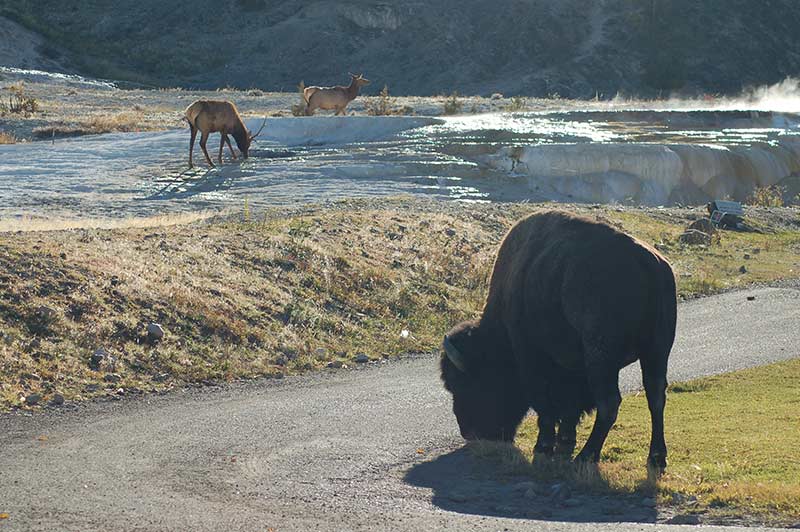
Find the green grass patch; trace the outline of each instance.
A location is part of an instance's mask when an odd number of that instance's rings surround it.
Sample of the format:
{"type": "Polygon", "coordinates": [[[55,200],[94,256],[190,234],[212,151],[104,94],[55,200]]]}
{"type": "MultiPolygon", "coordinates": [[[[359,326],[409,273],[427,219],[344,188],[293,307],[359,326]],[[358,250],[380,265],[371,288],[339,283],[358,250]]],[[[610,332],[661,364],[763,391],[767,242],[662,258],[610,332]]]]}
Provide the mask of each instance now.
{"type": "MultiPolygon", "coordinates": [[[[535,418],[529,417],[524,421],[516,441],[518,452],[508,447],[485,445],[476,452],[505,464],[507,471],[525,472],[538,480],[567,480],[578,488],[591,493],[656,495],[659,507],[675,512],[702,514],[704,523],[746,521],[781,526],[791,525],[800,520],[800,456],[797,451],[800,421],[800,359],[787,362],[673,385],[669,389],[665,423],[669,454],[667,471],[659,480],[648,479],[645,465],[649,442],[650,421],[645,395],[641,393],[623,398],[618,421],[608,436],[598,468],[577,468],[570,463],[545,460],[531,463],[537,432],[535,418]]],[[[579,429],[579,447],[588,437],[593,421],[591,417],[584,420],[579,429]]]]}

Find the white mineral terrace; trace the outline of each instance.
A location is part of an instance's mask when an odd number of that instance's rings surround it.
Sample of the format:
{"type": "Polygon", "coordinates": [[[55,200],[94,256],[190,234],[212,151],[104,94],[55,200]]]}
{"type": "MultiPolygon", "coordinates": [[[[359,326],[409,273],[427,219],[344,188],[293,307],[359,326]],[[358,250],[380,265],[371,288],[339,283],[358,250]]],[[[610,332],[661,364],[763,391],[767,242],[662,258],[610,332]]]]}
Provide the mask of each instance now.
{"type": "MultiPolygon", "coordinates": [[[[198,145],[195,150],[195,170],[188,171],[188,130],[153,133],[117,134],[0,146],[0,217],[122,217],[239,208],[247,201],[252,206],[285,205],[353,197],[413,194],[465,201],[547,200],[658,205],[675,203],[698,204],[713,198],[744,199],[754,187],[781,183],[800,172],[800,117],[790,112],[732,110],[611,110],[586,112],[489,114],[438,118],[416,117],[355,117],[271,118],[246,162],[230,162],[226,147],[226,164],[216,169],[207,169],[198,145]]],[[[213,134],[208,150],[216,160],[218,136],[213,134]]],[[[261,121],[253,118],[247,126],[257,129],[261,121]]]]}

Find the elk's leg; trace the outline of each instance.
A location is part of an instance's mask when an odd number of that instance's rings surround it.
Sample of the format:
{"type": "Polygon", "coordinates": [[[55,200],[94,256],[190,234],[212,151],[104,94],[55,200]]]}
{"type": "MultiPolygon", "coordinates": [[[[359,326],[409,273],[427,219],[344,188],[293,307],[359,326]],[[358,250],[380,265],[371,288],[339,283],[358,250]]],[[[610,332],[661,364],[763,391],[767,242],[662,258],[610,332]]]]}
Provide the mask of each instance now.
{"type": "Polygon", "coordinates": [[[305,111],[305,115],[308,116],[312,116],[314,112],[315,108],[314,105],[313,107],[310,101],[309,102],[306,106],[305,111]]]}
{"type": "Polygon", "coordinates": [[[594,425],[586,444],[577,456],[575,461],[592,462],[599,461],[601,450],[609,432],[617,418],[621,397],[618,385],[618,369],[608,366],[608,360],[613,358],[606,355],[605,351],[583,343],[587,360],[587,370],[589,387],[595,401],[597,413],[594,425]]]}
{"type": "Polygon", "coordinates": [[[200,145],[209,166],[213,167],[215,166],[212,161],[208,153],[206,145],[210,133],[205,131],[201,133],[200,145]]]}
{"type": "Polygon", "coordinates": [[[190,124],[191,134],[190,140],[189,159],[189,168],[193,168],[193,150],[197,134],[197,128],[190,124]]]}
{"type": "Polygon", "coordinates": [[[220,132],[220,144],[218,158],[219,164],[222,165],[223,163],[222,157],[223,153],[223,149],[225,144],[225,141],[227,136],[224,132],[220,132]]]}
{"type": "Polygon", "coordinates": [[[236,153],[232,147],[229,136],[225,135],[225,140],[229,148],[229,150],[231,154],[232,159],[235,160],[237,159],[236,153]]]}
{"type": "Polygon", "coordinates": [[[666,467],[667,448],[664,436],[664,411],[665,407],[667,382],[666,378],[667,368],[667,357],[647,354],[640,358],[640,365],[642,370],[643,382],[651,417],[651,439],[648,460],[648,468],[657,474],[661,473],[666,467]]]}

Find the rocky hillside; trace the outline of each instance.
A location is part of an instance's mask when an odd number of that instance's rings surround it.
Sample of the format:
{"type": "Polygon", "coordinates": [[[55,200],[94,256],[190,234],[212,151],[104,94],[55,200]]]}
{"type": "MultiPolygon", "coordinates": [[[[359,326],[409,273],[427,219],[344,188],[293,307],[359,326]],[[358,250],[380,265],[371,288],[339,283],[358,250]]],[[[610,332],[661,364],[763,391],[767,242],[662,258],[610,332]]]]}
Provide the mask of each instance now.
{"type": "Polygon", "coordinates": [[[41,54],[83,74],[159,86],[227,87],[293,90],[298,82],[328,84],[346,82],[346,71],[359,71],[377,82],[369,90],[376,93],[386,83],[394,94],[494,93],[580,97],[612,96],[618,92],[648,96],[673,92],[739,92],[743,87],[773,83],[786,77],[800,75],[800,41],[795,30],[800,27],[800,7],[796,0],[560,0],[439,0],[430,3],[417,0],[233,0],[221,3],[215,0],[138,0],[135,5],[119,0],[0,0],[0,15],[42,36],[41,54]]]}

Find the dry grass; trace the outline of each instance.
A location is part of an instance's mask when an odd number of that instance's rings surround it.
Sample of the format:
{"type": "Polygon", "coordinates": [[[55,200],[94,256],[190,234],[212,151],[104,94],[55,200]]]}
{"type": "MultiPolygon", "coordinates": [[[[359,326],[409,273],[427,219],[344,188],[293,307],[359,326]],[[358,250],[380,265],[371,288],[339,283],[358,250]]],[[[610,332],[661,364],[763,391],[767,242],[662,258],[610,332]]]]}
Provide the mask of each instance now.
{"type": "Polygon", "coordinates": [[[149,131],[158,128],[147,122],[146,118],[141,111],[133,110],[104,115],[95,115],[77,122],[56,124],[35,128],[32,132],[36,138],[66,137],[121,132],[134,132],[149,131]]]}
{"type": "Polygon", "coordinates": [[[17,232],[30,232],[57,231],[81,229],[117,229],[167,227],[178,225],[183,225],[206,220],[219,215],[218,213],[204,212],[196,212],[171,214],[148,217],[133,217],[120,219],[100,218],[61,219],[28,217],[0,219],[0,233],[17,232]]]}
{"type": "MultiPolygon", "coordinates": [[[[701,514],[705,523],[723,522],[746,518],[771,525],[786,526],[800,521],[800,462],[797,458],[797,437],[800,432],[800,388],[796,384],[800,378],[800,359],[774,365],[672,386],[669,393],[665,424],[670,454],[668,470],[659,480],[648,479],[644,466],[649,443],[649,413],[643,393],[624,398],[618,419],[604,448],[599,468],[576,468],[568,462],[541,461],[531,462],[537,431],[533,417],[525,419],[516,442],[516,450],[498,445],[489,445],[477,450],[482,456],[496,459],[508,469],[525,472],[540,480],[566,480],[579,489],[592,493],[645,494],[656,493],[661,510],[701,514]]],[[[579,434],[579,444],[588,438],[592,418],[583,421],[579,434]]]]}
{"type": "MultiPolygon", "coordinates": [[[[225,220],[181,225],[195,216],[113,222],[86,220],[53,222],[30,220],[0,222],[0,230],[36,230],[40,232],[0,233],[0,408],[21,406],[24,397],[37,392],[47,400],[57,392],[73,400],[125,390],[158,390],[193,382],[282,375],[320,368],[331,362],[350,364],[360,352],[374,359],[437,348],[442,332],[455,322],[478,315],[482,305],[497,244],[514,221],[540,207],[528,204],[470,205],[412,200],[345,201],[330,208],[308,208],[296,213],[280,210],[246,214],[225,220]],[[117,359],[116,367],[92,372],[87,360],[100,347],[117,359]],[[144,328],[151,322],[161,323],[167,332],[163,343],[149,345],[144,328]]],[[[787,232],[767,235],[723,234],[717,249],[685,248],[674,243],[686,221],[635,211],[582,210],[607,218],[647,241],[660,244],[679,272],[679,291],[686,297],[708,289],[693,280],[702,267],[714,289],[793,276],[800,266],[800,232],[787,232]],[[743,276],[737,271],[742,250],[761,249],[747,264],[751,272],[743,276]]]]}
{"type": "Polygon", "coordinates": [[[0,131],[0,145],[16,144],[17,140],[13,134],[2,131],[0,131]]]}

